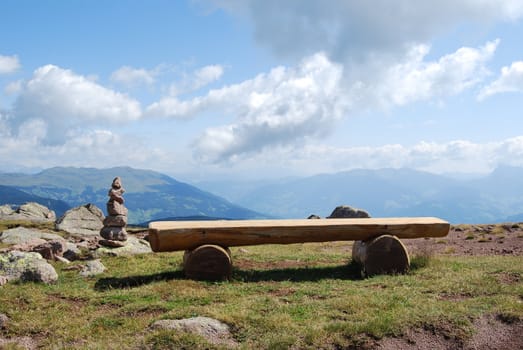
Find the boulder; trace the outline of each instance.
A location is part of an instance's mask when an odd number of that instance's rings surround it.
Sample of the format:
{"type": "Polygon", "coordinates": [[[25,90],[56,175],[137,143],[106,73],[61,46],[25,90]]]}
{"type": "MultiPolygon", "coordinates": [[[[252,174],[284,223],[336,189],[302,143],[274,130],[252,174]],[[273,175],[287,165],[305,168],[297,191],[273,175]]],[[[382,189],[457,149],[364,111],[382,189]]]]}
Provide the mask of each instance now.
{"type": "Polygon", "coordinates": [[[28,202],[14,209],[9,205],[4,205],[0,207],[0,218],[10,220],[27,220],[31,221],[54,222],[56,219],[56,213],[45,206],[35,202],[28,202]]]}
{"type": "Polygon", "coordinates": [[[56,223],[56,229],[65,231],[74,235],[81,236],[95,236],[99,235],[100,230],[103,226],[104,214],[100,209],[93,204],[86,204],[86,205],[73,208],[67,211],[56,223]]]}
{"type": "Polygon", "coordinates": [[[15,212],[9,204],[5,204],[0,206],[0,217],[7,216],[12,214],[15,213],[15,212]]]}
{"type": "Polygon", "coordinates": [[[151,253],[152,251],[148,242],[142,239],[130,236],[126,242],[125,246],[121,247],[111,248],[101,247],[96,250],[94,254],[98,257],[105,256],[126,256],[138,254],[142,254],[151,253]]]}
{"type": "Polygon", "coordinates": [[[207,317],[193,317],[188,319],[168,320],[170,319],[158,320],[151,325],[151,329],[170,330],[195,334],[201,336],[211,344],[220,345],[224,345],[230,347],[237,345],[232,336],[228,325],[215,319],[207,317]]]}
{"type": "Polygon", "coordinates": [[[0,254],[0,275],[6,276],[8,281],[13,281],[13,280],[41,282],[47,284],[55,282],[58,278],[58,276],[55,270],[40,254],[33,252],[28,252],[13,251],[0,254]]]}
{"type": "Polygon", "coordinates": [[[46,240],[64,240],[61,236],[55,234],[49,233],[44,232],[37,229],[30,229],[23,227],[18,227],[6,230],[0,233],[0,243],[13,245],[18,244],[25,244],[31,241],[37,239],[46,240]]]}
{"type": "Polygon", "coordinates": [[[343,205],[335,208],[331,214],[331,215],[326,218],[370,218],[370,217],[369,213],[364,210],[345,205],[343,205]]]}

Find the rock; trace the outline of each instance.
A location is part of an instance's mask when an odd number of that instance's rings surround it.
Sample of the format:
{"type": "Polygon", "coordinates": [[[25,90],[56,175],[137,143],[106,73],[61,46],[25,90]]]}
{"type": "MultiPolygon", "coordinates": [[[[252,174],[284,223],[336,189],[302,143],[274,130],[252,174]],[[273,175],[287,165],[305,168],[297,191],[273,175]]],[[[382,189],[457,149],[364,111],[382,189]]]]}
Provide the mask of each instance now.
{"type": "Polygon", "coordinates": [[[94,253],[95,257],[108,256],[127,256],[131,255],[140,254],[151,253],[152,251],[148,242],[144,240],[134,237],[130,237],[126,242],[125,246],[117,248],[111,248],[101,247],[97,249],[94,253]]]}
{"type": "Polygon", "coordinates": [[[119,241],[102,239],[102,240],[99,241],[99,244],[106,247],[115,248],[123,247],[127,244],[126,243],[125,241],[119,241]]]}
{"type": "Polygon", "coordinates": [[[104,239],[108,240],[119,241],[123,241],[127,240],[127,233],[125,227],[104,227],[100,230],[100,234],[104,239]]]}
{"type": "Polygon", "coordinates": [[[103,226],[104,214],[100,209],[93,204],[86,204],[86,205],[73,208],[67,211],[56,223],[56,229],[65,231],[75,235],[84,236],[91,236],[98,235],[103,226]]]}
{"type": "Polygon", "coordinates": [[[335,208],[334,210],[328,218],[370,218],[370,215],[366,211],[349,206],[345,205],[343,205],[335,208]]]}
{"type": "Polygon", "coordinates": [[[16,213],[15,212],[9,204],[5,204],[0,206],[0,217],[10,215],[14,213],[16,213]]]}
{"type": "Polygon", "coordinates": [[[193,317],[193,318],[174,320],[170,320],[168,319],[155,321],[151,326],[152,329],[172,330],[195,334],[199,335],[206,339],[209,343],[218,345],[234,346],[238,344],[233,339],[228,325],[215,319],[204,317],[193,317]]]}
{"type": "Polygon", "coordinates": [[[89,277],[94,276],[100,274],[104,272],[106,268],[101,262],[98,258],[97,260],[92,260],[87,262],[82,268],[79,274],[83,277],[89,277]]]}
{"type": "Polygon", "coordinates": [[[62,255],[65,258],[70,261],[72,261],[76,260],[80,257],[81,253],[81,251],[76,244],[70,242],[66,242],[66,246],[65,250],[62,255]]]}
{"type": "Polygon", "coordinates": [[[36,246],[47,243],[46,242],[46,240],[39,238],[33,238],[23,243],[13,245],[7,248],[1,249],[0,252],[5,252],[13,250],[24,251],[28,252],[33,250],[36,246]]]}
{"type": "Polygon", "coordinates": [[[317,215],[313,214],[312,214],[306,219],[321,219],[321,217],[317,215]]]}
{"type": "Polygon", "coordinates": [[[69,264],[71,261],[67,259],[62,256],[57,256],[59,255],[55,256],[55,260],[59,262],[66,263],[64,264],[69,264]]]}
{"type": "Polygon", "coordinates": [[[20,206],[17,212],[21,215],[25,216],[29,219],[39,219],[49,221],[56,221],[56,213],[45,206],[34,202],[30,202],[20,206]]]}
{"type": "Polygon", "coordinates": [[[0,286],[2,286],[6,284],[9,280],[7,276],[0,275],[0,286]]]}
{"type": "Polygon", "coordinates": [[[59,278],[55,270],[40,254],[33,252],[28,252],[12,251],[10,252],[0,254],[0,275],[6,276],[9,281],[14,280],[41,282],[48,284],[54,282],[59,278]]]}
{"type": "Polygon", "coordinates": [[[39,245],[33,248],[32,251],[40,254],[44,258],[48,260],[56,260],[56,256],[62,256],[66,248],[66,242],[63,240],[52,240],[39,245]]]}
{"type": "Polygon", "coordinates": [[[5,315],[6,314],[0,313],[0,329],[6,329],[9,322],[9,318],[5,315]]]}
{"type": "Polygon", "coordinates": [[[121,215],[110,215],[105,218],[103,222],[104,227],[106,226],[121,227],[125,227],[127,224],[127,216],[121,215]]]}
{"type": "Polygon", "coordinates": [[[42,221],[47,221],[52,222],[56,220],[55,212],[44,206],[35,202],[28,202],[14,209],[9,205],[4,205],[0,207],[0,218],[4,219],[17,220],[42,221]]]}
{"type": "Polygon", "coordinates": [[[23,227],[15,227],[17,228],[10,229],[3,231],[0,235],[0,243],[7,244],[24,244],[34,239],[53,240],[62,240],[63,238],[59,235],[48,233],[35,229],[30,229],[23,227]]]}

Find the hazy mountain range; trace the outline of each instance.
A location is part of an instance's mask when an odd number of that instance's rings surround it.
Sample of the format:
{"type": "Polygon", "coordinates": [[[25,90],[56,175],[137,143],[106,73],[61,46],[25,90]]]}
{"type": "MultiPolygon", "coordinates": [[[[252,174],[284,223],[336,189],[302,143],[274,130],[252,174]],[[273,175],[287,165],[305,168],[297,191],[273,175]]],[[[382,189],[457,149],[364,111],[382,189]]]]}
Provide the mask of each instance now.
{"type": "MultiPolygon", "coordinates": [[[[56,200],[67,203],[71,207],[82,205],[88,203],[93,203],[105,212],[108,191],[115,176],[120,176],[126,191],[124,197],[126,201],[125,205],[129,210],[129,223],[138,223],[165,218],[186,217],[206,217],[236,219],[242,219],[265,218],[266,216],[248,209],[233,204],[222,198],[157,172],[123,167],[105,169],[57,167],[48,169],[36,174],[0,174],[0,183],[5,188],[10,188],[32,196],[27,198],[45,205],[54,210],[59,217],[66,210],[61,206],[56,206],[54,202],[50,202],[46,199],[56,200]]],[[[4,197],[0,192],[0,203],[16,204],[20,202],[12,197],[4,197]]]]}
{"type": "Polygon", "coordinates": [[[437,216],[455,223],[486,223],[510,221],[523,221],[523,168],[511,167],[500,167],[487,176],[464,179],[460,179],[407,169],[356,170],[332,174],[325,174],[301,178],[293,178],[261,183],[257,182],[244,182],[226,183],[222,181],[200,182],[198,186],[248,208],[275,216],[290,218],[304,218],[311,214],[328,216],[337,205],[346,204],[367,210],[373,217],[404,216],[437,216]]]}
{"type": "Polygon", "coordinates": [[[202,219],[214,218],[245,219],[277,217],[282,218],[305,218],[311,214],[328,216],[336,206],[346,204],[367,210],[373,217],[400,216],[437,216],[455,223],[490,223],[508,221],[523,221],[523,168],[501,167],[486,176],[467,179],[459,179],[406,169],[355,170],[333,174],[323,174],[309,177],[259,181],[214,181],[200,182],[195,186],[181,182],[161,173],[124,167],[105,169],[59,167],[45,170],[37,174],[0,174],[0,203],[20,204],[29,201],[35,201],[50,207],[60,215],[69,207],[93,203],[105,211],[108,190],[114,176],[121,176],[126,192],[125,197],[131,223],[136,223],[167,218],[174,219],[186,217],[202,219]]]}

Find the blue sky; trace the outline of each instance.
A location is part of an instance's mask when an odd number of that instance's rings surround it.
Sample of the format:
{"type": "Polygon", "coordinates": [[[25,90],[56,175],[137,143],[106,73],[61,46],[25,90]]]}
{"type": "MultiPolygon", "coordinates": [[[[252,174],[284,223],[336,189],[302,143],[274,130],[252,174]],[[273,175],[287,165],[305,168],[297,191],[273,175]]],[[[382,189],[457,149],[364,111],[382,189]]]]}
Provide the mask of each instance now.
{"type": "Polygon", "coordinates": [[[523,2],[519,0],[461,0],[417,1],[412,0],[324,1],[301,0],[129,1],[47,1],[1,0],[0,11],[0,172],[33,171],[54,166],[110,167],[123,165],[160,171],[184,180],[263,178],[336,172],[358,168],[407,167],[439,173],[486,173],[501,165],[523,166],[523,44],[523,2]]]}

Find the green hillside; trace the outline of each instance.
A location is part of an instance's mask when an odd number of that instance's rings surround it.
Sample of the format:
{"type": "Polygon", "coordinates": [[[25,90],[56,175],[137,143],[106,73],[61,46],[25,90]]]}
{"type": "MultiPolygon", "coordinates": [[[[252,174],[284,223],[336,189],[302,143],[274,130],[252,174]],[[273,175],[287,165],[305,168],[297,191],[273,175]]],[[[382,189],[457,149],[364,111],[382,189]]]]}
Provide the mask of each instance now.
{"type": "Polygon", "coordinates": [[[129,210],[129,223],[138,223],[167,217],[196,216],[207,216],[223,218],[241,219],[264,218],[264,215],[233,204],[224,199],[185,183],[176,180],[168,176],[154,171],[134,169],[129,167],[118,167],[107,169],[60,167],[45,170],[37,174],[0,174],[0,184],[13,187],[21,191],[37,196],[63,201],[72,206],[82,205],[88,203],[93,203],[105,211],[105,204],[107,200],[107,193],[114,177],[120,176],[126,191],[125,195],[126,205],[129,210]]]}

